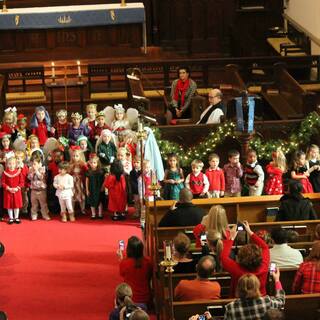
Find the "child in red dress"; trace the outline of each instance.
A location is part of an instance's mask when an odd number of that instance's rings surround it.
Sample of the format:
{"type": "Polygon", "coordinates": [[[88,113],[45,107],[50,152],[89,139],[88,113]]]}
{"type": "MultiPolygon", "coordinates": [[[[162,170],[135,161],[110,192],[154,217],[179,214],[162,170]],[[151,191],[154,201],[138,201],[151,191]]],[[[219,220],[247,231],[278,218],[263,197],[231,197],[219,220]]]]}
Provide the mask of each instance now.
{"type": "Polygon", "coordinates": [[[51,120],[49,115],[47,111],[44,106],[40,106],[35,109],[35,113],[33,115],[31,119],[30,126],[32,130],[32,134],[38,136],[40,144],[42,147],[48,139],[48,135],[51,130],[51,120]]]}
{"type": "Polygon", "coordinates": [[[282,176],[284,172],[286,172],[287,167],[286,160],[286,159],[283,153],[279,147],[277,151],[272,153],[272,162],[269,163],[266,167],[266,171],[268,176],[266,180],[265,189],[265,193],[269,195],[276,195],[283,194],[283,181],[282,176]]]}
{"type": "Polygon", "coordinates": [[[125,213],[127,205],[127,199],[126,184],[123,167],[120,160],[115,160],[111,165],[110,170],[110,174],[105,178],[104,185],[105,188],[108,189],[108,210],[113,213],[112,220],[116,221],[125,218],[125,213]]]}
{"type": "Polygon", "coordinates": [[[302,151],[296,151],[294,155],[293,162],[293,164],[291,174],[291,178],[299,181],[302,185],[303,189],[302,193],[314,193],[313,188],[309,180],[310,173],[309,172],[307,165],[306,154],[302,151]]]}
{"type": "Polygon", "coordinates": [[[19,210],[22,206],[22,196],[21,189],[24,184],[21,173],[21,169],[17,169],[17,162],[16,158],[12,154],[6,161],[6,168],[3,173],[2,180],[2,184],[4,196],[4,200],[3,207],[8,210],[9,219],[8,223],[11,224],[15,223],[19,224],[21,222],[19,218],[19,210]]]}
{"type": "Polygon", "coordinates": [[[23,186],[21,191],[23,200],[23,205],[21,209],[22,214],[27,214],[28,212],[29,201],[28,194],[29,182],[28,178],[29,168],[26,164],[25,162],[26,158],[25,152],[21,151],[15,151],[15,156],[17,160],[17,168],[21,169],[21,174],[23,182],[23,186]]]}

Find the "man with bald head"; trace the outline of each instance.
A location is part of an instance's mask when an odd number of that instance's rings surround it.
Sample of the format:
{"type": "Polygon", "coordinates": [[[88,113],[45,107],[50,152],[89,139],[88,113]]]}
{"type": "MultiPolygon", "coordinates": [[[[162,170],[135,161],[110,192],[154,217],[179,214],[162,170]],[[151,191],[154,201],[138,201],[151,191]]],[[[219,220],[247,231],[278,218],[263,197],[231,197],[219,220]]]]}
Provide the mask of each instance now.
{"type": "Polygon", "coordinates": [[[220,117],[224,115],[223,109],[224,111],[224,107],[222,103],[222,92],[218,89],[211,89],[208,94],[209,106],[203,111],[197,124],[209,124],[220,123],[221,119],[222,118],[220,117]]]}
{"type": "Polygon", "coordinates": [[[199,261],[196,267],[197,274],[197,278],[193,280],[181,280],[176,287],[174,293],[175,300],[179,301],[191,301],[201,299],[209,300],[216,299],[220,299],[221,288],[219,283],[215,281],[210,281],[209,279],[212,275],[215,269],[215,262],[213,256],[203,256],[199,261]]]}
{"type": "Polygon", "coordinates": [[[191,191],[187,188],[183,188],[179,194],[179,201],[164,215],[159,224],[159,227],[163,227],[186,226],[194,226],[202,222],[202,218],[205,214],[205,211],[201,208],[196,206],[192,203],[193,195],[191,191]]]}

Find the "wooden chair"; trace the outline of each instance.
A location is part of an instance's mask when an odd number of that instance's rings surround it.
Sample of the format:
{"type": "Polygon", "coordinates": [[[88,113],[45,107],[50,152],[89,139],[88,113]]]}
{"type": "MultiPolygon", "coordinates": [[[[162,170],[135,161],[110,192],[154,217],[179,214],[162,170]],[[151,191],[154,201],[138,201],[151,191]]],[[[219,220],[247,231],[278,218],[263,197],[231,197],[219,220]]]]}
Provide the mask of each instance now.
{"type": "Polygon", "coordinates": [[[28,104],[42,103],[46,102],[45,82],[44,69],[43,65],[38,67],[36,67],[13,69],[5,72],[5,100],[7,106],[19,105],[28,104]],[[11,91],[12,87],[15,90],[11,91]]]}

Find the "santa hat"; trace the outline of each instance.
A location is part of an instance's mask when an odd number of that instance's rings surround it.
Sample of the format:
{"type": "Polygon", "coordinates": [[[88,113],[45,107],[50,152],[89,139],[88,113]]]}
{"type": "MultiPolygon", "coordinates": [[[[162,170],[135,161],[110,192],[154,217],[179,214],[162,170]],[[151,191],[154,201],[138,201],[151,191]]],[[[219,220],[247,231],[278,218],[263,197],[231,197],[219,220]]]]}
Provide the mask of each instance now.
{"type": "Polygon", "coordinates": [[[19,122],[20,121],[25,121],[26,122],[27,121],[27,117],[23,114],[19,114],[17,117],[17,121],[19,122]]]}

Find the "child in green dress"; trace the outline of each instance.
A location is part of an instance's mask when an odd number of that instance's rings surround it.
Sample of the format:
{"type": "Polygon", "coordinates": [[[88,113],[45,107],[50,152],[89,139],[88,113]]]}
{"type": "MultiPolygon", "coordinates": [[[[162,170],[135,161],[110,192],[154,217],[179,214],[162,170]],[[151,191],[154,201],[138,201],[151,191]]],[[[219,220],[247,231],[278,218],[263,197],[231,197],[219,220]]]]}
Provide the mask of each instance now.
{"type": "Polygon", "coordinates": [[[184,188],[184,176],[183,171],[179,166],[179,162],[178,158],[176,154],[170,154],[167,159],[168,169],[165,170],[164,183],[165,183],[164,192],[164,199],[169,200],[178,200],[179,196],[180,190],[184,188]]]}

